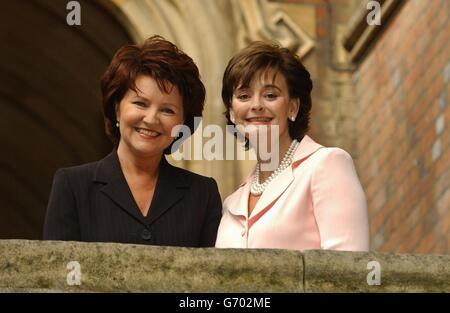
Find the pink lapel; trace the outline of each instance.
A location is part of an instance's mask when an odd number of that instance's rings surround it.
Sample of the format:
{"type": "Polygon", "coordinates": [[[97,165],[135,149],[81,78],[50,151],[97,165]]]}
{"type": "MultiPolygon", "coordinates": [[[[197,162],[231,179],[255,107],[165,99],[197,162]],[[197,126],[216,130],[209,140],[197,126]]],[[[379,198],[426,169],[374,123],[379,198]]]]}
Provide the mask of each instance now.
{"type": "MultiPolygon", "coordinates": [[[[297,148],[296,152],[295,152],[292,165],[279,174],[274,180],[269,183],[266,190],[262,195],[251,214],[250,218],[256,216],[260,217],[264,214],[258,214],[263,211],[267,211],[269,206],[273,205],[277,199],[281,196],[294,180],[294,172],[293,172],[298,165],[309,156],[319,149],[323,147],[312,140],[309,136],[305,135],[297,148]]],[[[248,212],[248,194],[253,174],[246,184],[248,192],[246,193],[245,204],[246,209],[248,212]]]]}
{"type": "Polygon", "coordinates": [[[234,215],[241,215],[247,218],[248,216],[248,201],[251,181],[255,170],[253,170],[247,177],[245,181],[237,188],[239,189],[227,198],[227,206],[229,211],[234,215]]]}
{"type": "MultiPolygon", "coordinates": [[[[255,217],[258,219],[266,212],[267,212],[274,203],[283,193],[287,189],[294,179],[294,174],[293,172],[298,165],[305,159],[319,149],[323,147],[312,140],[309,136],[305,135],[295,152],[292,165],[279,174],[267,187],[266,191],[262,195],[251,214],[250,218],[255,217]]],[[[241,184],[238,190],[227,198],[227,206],[229,211],[234,215],[240,215],[248,217],[248,201],[251,183],[255,170],[253,170],[251,174],[247,177],[245,182],[241,184]]],[[[255,220],[250,224],[254,224],[255,220]]]]}
{"type": "Polygon", "coordinates": [[[305,135],[296,150],[291,167],[295,169],[300,163],[312,154],[318,150],[318,149],[323,148],[323,146],[317,143],[307,135],[305,135]]]}

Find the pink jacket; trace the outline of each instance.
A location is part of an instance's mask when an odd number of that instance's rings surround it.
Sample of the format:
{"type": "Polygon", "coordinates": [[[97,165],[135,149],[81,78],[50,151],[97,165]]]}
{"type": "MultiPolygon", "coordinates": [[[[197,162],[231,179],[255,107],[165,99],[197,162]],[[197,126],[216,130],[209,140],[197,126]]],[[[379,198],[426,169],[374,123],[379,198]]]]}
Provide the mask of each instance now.
{"type": "Polygon", "coordinates": [[[249,217],[248,214],[248,202],[250,186],[254,171],[235,192],[224,200],[223,213],[217,236],[216,247],[221,248],[272,248],[302,250],[313,249],[323,249],[357,251],[367,251],[369,247],[368,220],[365,195],[356,173],[351,156],[340,148],[326,148],[313,141],[309,136],[305,136],[296,150],[292,165],[279,174],[267,187],[249,217]]]}

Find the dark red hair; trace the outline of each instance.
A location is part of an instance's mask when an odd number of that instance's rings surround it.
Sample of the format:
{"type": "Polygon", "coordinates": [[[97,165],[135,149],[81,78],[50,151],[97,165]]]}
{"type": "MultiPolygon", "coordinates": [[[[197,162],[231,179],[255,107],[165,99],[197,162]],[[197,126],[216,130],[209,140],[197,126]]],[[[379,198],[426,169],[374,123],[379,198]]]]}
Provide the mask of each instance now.
{"type": "Polygon", "coordinates": [[[161,91],[168,93],[171,85],[176,86],[183,100],[185,124],[194,133],[194,116],[202,116],[205,97],[205,88],[200,79],[199,71],[196,65],[190,57],[180,50],[172,43],[159,36],[152,36],[141,45],[127,45],[119,49],[101,78],[102,105],[106,132],[112,142],[117,145],[120,139],[120,131],[115,125],[117,121],[116,108],[129,89],[136,91],[135,81],[138,75],[147,75],[155,79],[161,91]]]}

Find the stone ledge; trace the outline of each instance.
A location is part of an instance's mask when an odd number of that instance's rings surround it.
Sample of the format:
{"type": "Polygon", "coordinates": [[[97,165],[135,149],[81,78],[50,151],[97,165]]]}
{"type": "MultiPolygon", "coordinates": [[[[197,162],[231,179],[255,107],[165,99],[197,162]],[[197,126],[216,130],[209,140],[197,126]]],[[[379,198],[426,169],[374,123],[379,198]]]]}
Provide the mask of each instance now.
{"type": "Polygon", "coordinates": [[[91,243],[48,241],[0,240],[0,291],[5,292],[288,292],[292,293],[307,292],[450,292],[450,255],[420,255],[326,251],[313,250],[302,252],[283,250],[269,250],[221,249],[207,248],[203,249],[147,246],[107,243],[91,243]],[[381,285],[368,286],[367,277],[371,269],[366,269],[369,261],[377,261],[381,267],[381,285]],[[71,270],[66,267],[71,260],[80,263],[81,286],[68,286],[67,277],[71,270]]]}

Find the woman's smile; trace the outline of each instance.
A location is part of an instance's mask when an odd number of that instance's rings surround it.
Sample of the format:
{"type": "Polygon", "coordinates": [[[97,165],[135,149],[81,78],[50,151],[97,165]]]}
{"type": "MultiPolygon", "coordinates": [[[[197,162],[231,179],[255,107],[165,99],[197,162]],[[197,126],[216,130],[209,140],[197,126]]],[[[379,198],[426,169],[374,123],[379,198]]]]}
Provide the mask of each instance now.
{"type": "Polygon", "coordinates": [[[247,118],[244,120],[248,123],[245,124],[258,125],[270,125],[273,118],[264,116],[258,116],[254,117],[247,118]]]}
{"type": "Polygon", "coordinates": [[[147,139],[155,139],[161,135],[161,133],[156,131],[145,128],[141,128],[137,127],[135,129],[139,134],[142,138],[147,139]]]}

